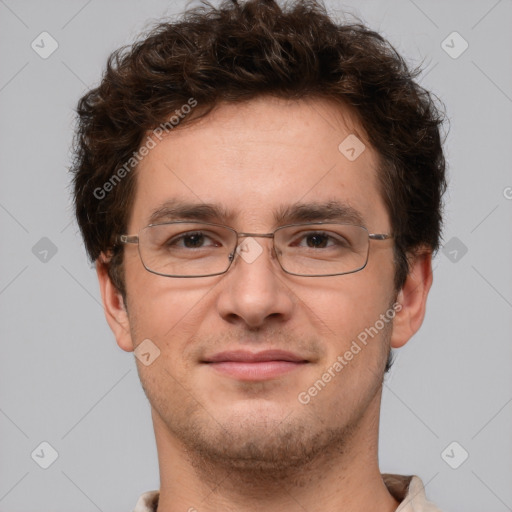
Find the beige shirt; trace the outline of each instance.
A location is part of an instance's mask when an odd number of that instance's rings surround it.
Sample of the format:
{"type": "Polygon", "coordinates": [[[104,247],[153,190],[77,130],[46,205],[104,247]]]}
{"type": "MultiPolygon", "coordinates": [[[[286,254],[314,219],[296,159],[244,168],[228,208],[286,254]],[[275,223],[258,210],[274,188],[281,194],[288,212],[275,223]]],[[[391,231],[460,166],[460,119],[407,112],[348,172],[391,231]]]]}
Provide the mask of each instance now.
{"type": "MultiPolygon", "coordinates": [[[[416,476],[406,476],[390,474],[382,474],[384,482],[390,493],[400,504],[395,512],[442,512],[432,503],[427,501],[423,484],[420,478],[416,476]]],[[[159,498],[159,491],[149,491],[140,496],[133,512],[156,512],[159,498]]]]}

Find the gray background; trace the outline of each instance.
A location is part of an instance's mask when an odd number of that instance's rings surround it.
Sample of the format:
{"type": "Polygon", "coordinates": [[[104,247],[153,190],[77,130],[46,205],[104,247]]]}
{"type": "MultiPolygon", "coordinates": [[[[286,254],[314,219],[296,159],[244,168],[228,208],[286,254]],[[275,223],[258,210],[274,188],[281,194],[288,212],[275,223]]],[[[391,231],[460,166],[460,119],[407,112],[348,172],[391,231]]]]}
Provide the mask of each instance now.
{"type": "MultiPolygon", "coordinates": [[[[0,377],[0,511],[131,511],[140,493],[159,487],[158,468],[149,407],[139,383],[133,355],[119,350],[104,318],[95,274],[87,260],[71,210],[68,168],[75,106],[79,97],[98,81],[109,52],[130,41],[154,19],[182,11],[185,1],[45,1],[0,0],[0,220],[2,237],[0,263],[1,358],[0,377]],[[54,447],[59,457],[48,469],[42,469],[30,455],[44,440],[54,447]],[[60,46],[45,60],[30,47],[42,31],[48,31],[60,46]]],[[[385,384],[381,425],[380,462],[382,471],[418,475],[424,480],[429,498],[445,511],[512,511],[512,388],[510,335],[512,320],[512,176],[510,172],[512,131],[510,120],[512,112],[512,4],[511,0],[452,1],[396,0],[392,1],[328,2],[333,12],[345,10],[361,17],[391,40],[413,65],[423,63],[422,85],[435,91],[446,104],[452,124],[446,147],[450,171],[450,189],[447,195],[445,246],[435,259],[435,275],[426,320],[419,334],[397,354],[399,358],[385,384]],[[466,51],[456,58],[464,44],[454,31],[470,44],[466,51]],[[465,449],[470,457],[455,470],[462,460],[465,449]]]]}

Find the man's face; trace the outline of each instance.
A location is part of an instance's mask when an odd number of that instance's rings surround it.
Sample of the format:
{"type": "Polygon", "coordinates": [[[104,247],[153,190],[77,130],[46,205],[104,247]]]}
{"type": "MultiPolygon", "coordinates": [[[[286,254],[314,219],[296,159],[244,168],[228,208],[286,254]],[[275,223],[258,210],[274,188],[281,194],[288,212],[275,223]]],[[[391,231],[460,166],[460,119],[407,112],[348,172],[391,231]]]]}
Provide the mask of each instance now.
{"type": "MultiPolygon", "coordinates": [[[[238,255],[225,275],[195,278],[169,278],[145,271],[135,245],[125,245],[125,272],[130,339],[119,344],[129,351],[148,338],[160,349],[160,355],[149,367],[137,362],[142,384],[153,409],[156,433],[204,457],[230,464],[272,466],[298,463],[349,438],[368,414],[377,417],[381,383],[389,348],[390,322],[363,345],[360,351],[305,404],[298,399],[300,393],[308,391],[337,360],[347,352],[360,333],[373,326],[395,301],[392,241],[371,241],[368,265],[360,272],[332,277],[300,277],[284,273],[271,252],[272,238],[255,238],[264,251],[250,264],[238,255]],[[245,351],[253,354],[268,350],[280,350],[292,353],[306,363],[290,364],[283,373],[251,376],[223,372],[219,365],[204,362],[224,351],[245,351]]],[[[327,203],[334,200],[357,211],[370,233],[389,233],[391,228],[388,215],[378,189],[376,155],[347,111],[319,99],[295,102],[261,97],[242,105],[225,104],[196,124],[180,126],[155,146],[137,169],[137,191],[127,233],[136,234],[149,223],[152,213],[173,200],[214,204],[232,212],[232,218],[210,219],[242,232],[267,233],[277,228],[273,213],[300,203],[327,203]],[[367,148],[352,162],[338,148],[342,140],[356,132],[367,148]]]]}

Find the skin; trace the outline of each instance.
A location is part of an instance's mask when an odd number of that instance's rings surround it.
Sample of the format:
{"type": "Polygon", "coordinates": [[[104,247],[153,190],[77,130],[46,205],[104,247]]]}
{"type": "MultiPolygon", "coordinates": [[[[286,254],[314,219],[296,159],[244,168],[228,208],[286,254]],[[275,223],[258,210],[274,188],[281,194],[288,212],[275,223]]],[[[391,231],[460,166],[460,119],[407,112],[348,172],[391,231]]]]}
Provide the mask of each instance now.
{"type": "MultiPolygon", "coordinates": [[[[371,241],[368,265],[360,272],[341,276],[306,278],[283,273],[271,251],[272,239],[257,238],[264,252],[250,264],[238,257],[225,275],[191,279],[168,278],[148,273],[142,265],[136,245],[125,246],[126,305],[108,277],[104,263],[98,262],[97,269],[106,317],[122,350],[131,351],[148,337],[160,349],[160,355],[149,367],[137,362],[140,379],[151,405],[161,478],[158,512],[235,510],[241,512],[395,510],[399,503],[389,494],[378,468],[378,429],[383,375],[389,347],[401,348],[420,327],[432,279],[430,250],[421,250],[412,260],[410,273],[402,290],[394,290],[393,240],[371,241]],[[217,373],[200,361],[217,352],[235,349],[249,350],[284,349],[301,355],[308,363],[285,375],[262,382],[244,382],[217,373]],[[374,325],[396,300],[403,306],[391,325],[379,332],[306,406],[297,400],[298,393],[308,390],[365,329],[374,325]]],[[[274,230],[272,211],[284,204],[335,199],[359,210],[370,233],[391,233],[391,224],[377,184],[378,155],[370,146],[352,111],[322,99],[291,101],[262,96],[240,105],[223,104],[199,122],[177,128],[154,147],[137,168],[137,190],[127,232],[133,235],[148,224],[149,213],[169,199],[178,198],[198,202],[219,203],[235,212],[235,217],[218,221],[243,232],[266,233],[274,230]],[[337,148],[350,133],[366,143],[366,150],[352,163],[337,148]]]]}

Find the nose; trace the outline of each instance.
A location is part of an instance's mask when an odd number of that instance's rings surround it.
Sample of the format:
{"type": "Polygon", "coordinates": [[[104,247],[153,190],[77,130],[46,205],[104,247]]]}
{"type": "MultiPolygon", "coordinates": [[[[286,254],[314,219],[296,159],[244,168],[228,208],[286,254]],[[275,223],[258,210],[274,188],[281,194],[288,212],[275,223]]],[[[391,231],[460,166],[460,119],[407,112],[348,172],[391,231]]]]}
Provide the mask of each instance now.
{"type": "Polygon", "coordinates": [[[270,322],[277,323],[283,323],[291,317],[294,306],[293,294],[284,281],[286,275],[281,268],[274,252],[272,239],[249,237],[240,242],[229,271],[224,276],[218,298],[217,304],[219,315],[225,320],[231,323],[245,324],[245,327],[258,328],[270,322]]]}

